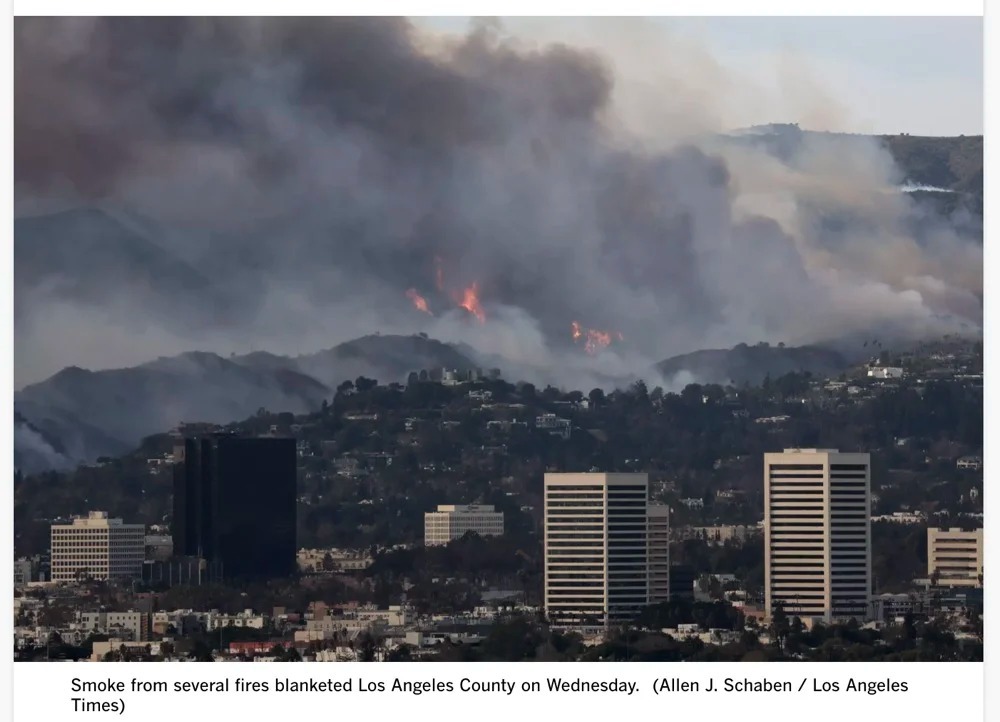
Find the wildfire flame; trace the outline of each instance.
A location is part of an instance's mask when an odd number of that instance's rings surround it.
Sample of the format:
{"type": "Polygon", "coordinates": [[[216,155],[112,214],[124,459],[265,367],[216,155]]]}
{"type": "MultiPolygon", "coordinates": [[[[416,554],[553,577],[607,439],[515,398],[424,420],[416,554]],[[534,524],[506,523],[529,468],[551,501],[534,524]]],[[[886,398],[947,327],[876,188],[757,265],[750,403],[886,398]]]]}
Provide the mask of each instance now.
{"type": "Polygon", "coordinates": [[[429,308],[428,304],[425,298],[418,293],[415,289],[411,288],[406,293],[406,295],[410,300],[415,308],[421,312],[433,315],[429,308]]]}
{"type": "Polygon", "coordinates": [[[466,310],[471,314],[476,317],[479,323],[485,323],[486,316],[478,297],[479,290],[477,281],[463,291],[461,299],[457,304],[466,310]]]}
{"type": "MultiPolygon", "coordinates": [[[[586,353],[593,355],[610,345],[612,341],[612,332],[603,331],[596,329],[583,328],[579,322],[573,321],[571,325],[571,332],[574,342],[583,341],[586,353]]],[[[613,333],[618,340],[623,340],[622,333],[613,333]]]]}
{"type": "MultiPolygon", "coordinates": [[[[479,323],[485,323],[486,315],[480,300],[478,282],[474,282],[463,290],[459,291],[446,291],[443,267],[443,259],[437,255],[434,259],[435,273],[435,283],[438,290],[447,293],[455,304],[463,309],[476,318],[479,323]]],[[[425,300],[417,294],[412,288],[407,295],[418,309],[430,313],[425,300]]]]}

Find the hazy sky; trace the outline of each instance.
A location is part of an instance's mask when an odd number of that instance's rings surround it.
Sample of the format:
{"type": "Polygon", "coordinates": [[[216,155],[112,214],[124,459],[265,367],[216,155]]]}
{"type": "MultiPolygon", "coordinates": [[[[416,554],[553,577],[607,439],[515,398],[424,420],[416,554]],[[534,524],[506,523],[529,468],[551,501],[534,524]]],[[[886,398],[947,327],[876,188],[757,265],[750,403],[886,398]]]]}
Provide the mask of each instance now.
{"type": "MultiPolygon", "coordinates": [[[[787,17],[714,18],[592,19],[554,18],[505,18],[502,23],[512,35],[527,39],[564,40],[572,44],[589,43],[616,62],[623,35],[633,33],[642,39],[641,46],[666,55],[677,42],[696,46],[724,71],[763,89],[783,88],[782,99],[761,104],[735,103],[727,120],[739,126],[771,122],[800,122],[815,129],[849,132],[942,135],[983,134],[983,27],[981,18],[787,17]],[[835,104],[838,112],[822,114],[824,121],[818,121],[798,104],[806,78],[805,93],[821,92],[827,105],[835,104]],[[817,121],[834,127],[815,128],[817,121]]],[[[468,28],[469,18],[417,18],[415,23],[444,31],[459,31],[468,28]]],[[[660,59],[651,53],[650,64],[655,65],[660,59]]]]}

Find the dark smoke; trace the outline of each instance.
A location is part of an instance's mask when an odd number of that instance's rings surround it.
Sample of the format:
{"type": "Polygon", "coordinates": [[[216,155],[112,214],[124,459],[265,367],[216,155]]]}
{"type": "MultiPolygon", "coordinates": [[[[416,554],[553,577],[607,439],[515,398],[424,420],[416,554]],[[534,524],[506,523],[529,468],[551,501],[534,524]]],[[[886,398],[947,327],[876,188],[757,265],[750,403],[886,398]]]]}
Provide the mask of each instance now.
{"type": "Polygon", "coordinates": [[[592,371],[645,373],[652,361],[698,348],[761,341],[807,343],[875,329],[910,336],[981,326],[982,246],[957,237],[944,223],[924,218],[899,188],[900,176],[884,152],[865,140],[805,142],[791,158],[779,159],[757,149],[693,135],[651,148],[624,132],[614,100],[616,77],[606,58],[568,46],[521,47],[496,26],[483,25],[454,42],[431,37],[399,19],[17,19],[15,23],[15,188],[19,209],[97,205],[152,230],[153,240],[209,278],[226,298],[224,314],[185,305],[165,311],[137,302],[131,278],[98,279],[109,295],[83,306],[45,286],[19,289],[16,355],[19,385],[68,365],[115,366],[187,350],[305,352],[365,333],[423,331],[509,357],[539,380],[585,385],[592,371]],[[601,356],[587,359],[570,336],[571,323],[622,334],[601,356]],[[482,327],[456,305],[456,295],[475,282],[489,321],[482,327]],[[428,300],[433,319],[411,307],[405,293],[411,287],[428,300]]]}

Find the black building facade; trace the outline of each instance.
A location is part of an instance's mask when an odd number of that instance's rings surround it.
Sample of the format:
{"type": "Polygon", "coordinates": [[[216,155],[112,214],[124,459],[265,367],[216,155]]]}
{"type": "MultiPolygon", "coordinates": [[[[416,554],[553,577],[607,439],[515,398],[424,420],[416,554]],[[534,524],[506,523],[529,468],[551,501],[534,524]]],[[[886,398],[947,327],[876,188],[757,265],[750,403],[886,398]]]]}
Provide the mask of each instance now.
{"type": "Polygon", "coordinates": [[[186,439],[174,455],[183,457],[174,465],[173,534],[174,555],[180,557],[198,557],[220,565],[225,579],[285,577],[292,574],[296,566],[296,440],[289,438],[249,438],[222,434],[186,439]]]}
{"type": "Polygon", "coordinates": [[[669,581],[670,595],[671,600],[681,600],[694,601],[694,585],[697,575],[693,567],[686,565],[671,565],[669,581]]]}

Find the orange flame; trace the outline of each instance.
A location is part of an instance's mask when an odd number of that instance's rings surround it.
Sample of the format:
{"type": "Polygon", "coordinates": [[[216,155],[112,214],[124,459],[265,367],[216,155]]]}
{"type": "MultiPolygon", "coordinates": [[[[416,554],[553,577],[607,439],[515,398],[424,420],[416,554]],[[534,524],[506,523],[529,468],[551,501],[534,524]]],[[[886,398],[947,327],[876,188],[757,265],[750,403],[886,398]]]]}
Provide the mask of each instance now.
{"type": "MultiPolygon", "coordinates": [[[[578,322],[572,321],[571,328],[572,337],[575,342],[584,341],[584,349],[588,354],[593,355],[610,345],[612,341],[612,333],[595,329],[591,329],[583,328],[578,322]]],[[[622,334],[617,332],[613,335],[619,340],[623,340],[622,334]]]]}
{"type": "Polygon", "coordinates": [[[459,306],[465,309],[477,319],[479,323],[484,323],[486,319],[485,313],[480,303],[478,296],[479,291],[477,282],[473,282],[473,284],[464,290],[461,299],[458,303],[459,306]]]}
{"type": "Polygon", "coordinates": [[[413,304],[416,309],[424,313],[431,315],[433,315],[429,308],[428,304],[425,298],[420,295],[415,289],[411,288],[406,292],[406,295],[413,304]]]}
{"type": "MultiPolygon", "coordinates": [[[[479,323],[485,323],[486,315],[479,298],[479,289],[478,282],[473,282],[470,286],[459,292],[451,291],[449,295],[456,304],[475,317],[479,323]]],[[[441,257],[437,256],[434,260],[435,264],[435,277],[436,285],[439,291],[445,291],[445,283],[441,257]]]]}

